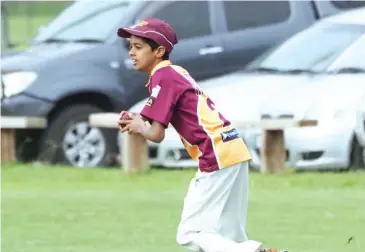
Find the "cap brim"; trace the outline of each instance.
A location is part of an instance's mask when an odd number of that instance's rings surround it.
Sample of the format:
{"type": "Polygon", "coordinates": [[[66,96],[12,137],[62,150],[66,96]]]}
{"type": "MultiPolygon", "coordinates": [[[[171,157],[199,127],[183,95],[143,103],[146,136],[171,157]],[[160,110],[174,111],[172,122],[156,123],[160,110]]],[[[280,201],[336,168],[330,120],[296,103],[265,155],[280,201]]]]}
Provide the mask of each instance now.
{"type": "Polygon", "coordinates": [[[140,37],[149,38],[149,36],[140,31],[131,29],[132,28],[120,28],[117,33],[119,37],[125,38],[129,38],[133,35],[140,37]]]}
{"type": "MultiPolygon", "coordinates": [[[[119,28],[117,34],[119,37],[124,38],[129,38],[133,35],[137,37],[145,38],[150,39],[154,41],[158,44],[164,46],[167,51],[170,52],[171,52],[173,47],[171,43],[169,42],[171,45],[171,47],[164,42],[162,42],[155,37],[153,32],[144,32],[143,30],[128,28],[119,28]]],[[[166,38],[164,39],[167,41],[168,41],[166,38]]]]}
{"type": "Polygon", "coordinates": [[[120,28],[120,30],[119,28],[117,34],[119,37],[126,38],[130,38],[131,34],[131,33],[126,31],[124,28],[120,28]]]}

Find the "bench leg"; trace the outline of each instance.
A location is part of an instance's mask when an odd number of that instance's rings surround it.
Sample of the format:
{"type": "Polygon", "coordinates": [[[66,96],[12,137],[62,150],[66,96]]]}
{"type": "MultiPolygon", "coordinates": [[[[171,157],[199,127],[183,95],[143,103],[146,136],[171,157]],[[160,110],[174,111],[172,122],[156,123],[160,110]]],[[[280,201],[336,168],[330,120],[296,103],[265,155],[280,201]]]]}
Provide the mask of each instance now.
{"type": "Polygon", "coordinates": [[[148,148],[147,144],[146,139],[141,136],[142,135],[124,133],[123,139],[122,152],[122,166],[125,172],[130,173],[135,173],[144,171],[149,169],[148,154],[148,148]]]}
{"type": "Polygon", "coordinates": [[[15,161],[15,130],[13,129],[1,129],[1,163],[3,163],[11,161],[15,161]]]}
{"type": "Polygon", "coordinates": [[[262,171],[271,173],[280,172],[284,171],[285,162],[286,158],[286,154],[284,144],[284,134],[283,130],[265,130],[263,133],[263,139],[262,162],[262,171]]]}

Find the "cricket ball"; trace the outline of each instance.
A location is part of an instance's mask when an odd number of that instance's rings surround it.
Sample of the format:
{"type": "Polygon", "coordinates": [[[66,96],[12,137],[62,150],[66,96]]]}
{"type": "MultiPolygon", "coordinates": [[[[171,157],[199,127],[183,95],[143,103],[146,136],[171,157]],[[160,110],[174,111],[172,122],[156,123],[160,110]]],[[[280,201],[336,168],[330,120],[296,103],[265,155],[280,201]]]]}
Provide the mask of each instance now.
{"type": "MultiPolygon", "coordinates": [[[[132,114],[128,112],[124,111],[123,110],[120,114],[120,119],[126,120],[131,119],[132,119],[132,114]]],[[[126,125],[124,124],[119,124],[124,128],[126,125]]]]}

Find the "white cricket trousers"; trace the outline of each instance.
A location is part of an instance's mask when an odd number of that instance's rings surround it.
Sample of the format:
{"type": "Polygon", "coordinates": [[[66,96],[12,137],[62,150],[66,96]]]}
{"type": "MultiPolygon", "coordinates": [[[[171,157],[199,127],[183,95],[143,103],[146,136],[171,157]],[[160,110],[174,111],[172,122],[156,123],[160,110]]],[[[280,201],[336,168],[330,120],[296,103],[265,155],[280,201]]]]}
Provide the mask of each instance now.
{"type": "Polygon", "coordinates": [[[246,219],[248,203],[248,162],[244,162],[210,173],[199,173],[191,180],[187,194],[184,201],[184,206],[176,237],[177,243],[181,245],[190,251],[199,252],[224,252],[243,251],[237,247],[238,243],[247,241],[246,228],[246,219]]]}

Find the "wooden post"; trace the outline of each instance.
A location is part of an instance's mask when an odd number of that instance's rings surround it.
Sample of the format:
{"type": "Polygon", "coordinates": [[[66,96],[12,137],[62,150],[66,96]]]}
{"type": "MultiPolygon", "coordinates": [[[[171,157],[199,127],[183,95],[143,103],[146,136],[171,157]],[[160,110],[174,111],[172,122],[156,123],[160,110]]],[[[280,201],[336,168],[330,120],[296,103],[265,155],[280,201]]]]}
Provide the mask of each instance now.
{"type": "Polygon", "coordinates": [[[262,119],[260,123],[261,128],[264,130],[263,139],[263,143],[261,159],[261,172],[267,172],[274,173],[283,172],[285,169],[286,154],[284,138],[284,129],[288,128],[299,127],[305,127],[318,125],[316,120],[301,120],[297,121],[292,119],[262,119]]]}
{"type": "Polygon", "coordinates": [[[142,135],[124,133],[123,137],[122,160],[122,166],[125,172],[130,173],[135,173],[142,172],[148,169],[148,148],[146,139],[141,136],[142,135]]]}
{"type": "Polygon", "coordinates": [[[13,129],[5,129],[1,128],[1,163],[12,162],[10,161],[15,161],[15,140],[14,142],[15,133],[13,129]]]}
{"type": "Polygon", "coordinates": [[[15,161],[16,159],[15,129],[38,128],[45,128],[47,124],[47,119],[40,117],[33,117],[11,116],[1,116],[1,156],[1,163],[3,163],[11,161],[15,161]]]}
{"type": "Polygon", "coordinates": [[[277,173],[284,171],[284,166],[286,158],[286,151],[284,145],[284,130],[264,130],[263,134],[262,161],[262,172],[277,173]]]}
{"type": "MultiPolygon", "coordinates": [[[[123,139],[121,151],[120,155],[121,161],[121,168],[127,173],[135,173],[142,172],[149,169],[149,164],[148,145],[146,140],[142,136],[138,135],[131,134],[130,136],[127,132],[123,134],[123,139]]],[[[96,127],[117,128],[117,124],[119,117],[119,113],[94,113],[89,116],[89,123],[91,127],[96,127]]]]}
{"type": "Polygon", "coordinates": [[[237,121],[233,123],[237,126],[235,127],[246,128],[262,128],[262,135],[261,162],[261,172],[278,173],[285,171],[286,152],[284,138],[284,130],[288,128],[299,127],[305,127],[318,125],[316,120],[305,120],[283,119],[262,119],[257,122],[253,122],[237,121]]]}

